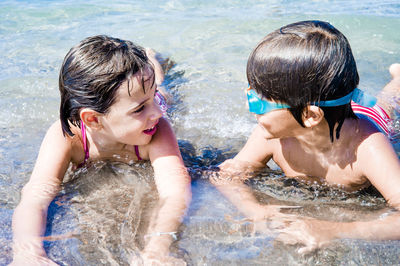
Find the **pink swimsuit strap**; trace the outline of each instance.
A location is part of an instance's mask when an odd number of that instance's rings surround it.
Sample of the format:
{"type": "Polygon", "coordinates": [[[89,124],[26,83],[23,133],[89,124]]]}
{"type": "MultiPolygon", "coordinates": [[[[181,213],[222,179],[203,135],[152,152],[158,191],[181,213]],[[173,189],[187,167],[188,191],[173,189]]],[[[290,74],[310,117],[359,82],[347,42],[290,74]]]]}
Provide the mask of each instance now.
{"type": "Polygon", "coordinates": [[[81,120],[81,130],[83,146],[85,154],[85,156],[83,164],[87,163],[86,162],[89,158],[89,151],[86,134],[86,129],[84,124],[81,120]]]}
{"type": "Polygon", "coordinates": [[[137,145],[134,145],[135,153],[139,161],[143,160],[142,159],[140,156],[139,151],[139,149],[137,145]]]}

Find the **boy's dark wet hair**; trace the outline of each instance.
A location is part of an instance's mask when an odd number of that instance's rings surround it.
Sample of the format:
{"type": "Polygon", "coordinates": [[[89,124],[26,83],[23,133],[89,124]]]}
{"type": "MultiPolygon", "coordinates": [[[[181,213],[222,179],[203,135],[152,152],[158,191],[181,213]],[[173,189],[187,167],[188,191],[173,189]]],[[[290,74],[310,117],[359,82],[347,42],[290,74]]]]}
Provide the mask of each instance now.
{"type": "Polygon", "coordinates": [[[154,72],[151,64],[146,55],[144,48],[140,47],[129,41],[122,40],[103,35],[88,37],[72,48],[65,57],[60,71],[59,80],[59,88],[61,95],[60,118],[64,135],[66,134],[73,136],[71,129],[71,124],[80,127],[80,112],[81,108],[89,108],[99,113],[106,114],[116,98],[116,92],[120,85],[132,75],[138,73],[142,73],[147,66],[154,72]]]}
{"type": "MultiPolygon", "coordinates": [[[[297,121],[304,127],[302,116],[308,104],[315,102],[338,99],[348,94],[358,86],[359,78],[355,60],[346,37],[329,23],[320,21],[302,21],[285,26],[267,35],[256,47],[250,55],[247,66],[247,76],[250,86],[267,99],[287,104],[292,107],[288,109],[297,121]]],[[[339,138],[341,126],[346,118],[357,118],[353,112],[350,104],[333,107],[320,107],[324,112],[324,116],[329,125],[331,138],[333,142],[333,131],[337,123],[336,138],[339,138]]]]}

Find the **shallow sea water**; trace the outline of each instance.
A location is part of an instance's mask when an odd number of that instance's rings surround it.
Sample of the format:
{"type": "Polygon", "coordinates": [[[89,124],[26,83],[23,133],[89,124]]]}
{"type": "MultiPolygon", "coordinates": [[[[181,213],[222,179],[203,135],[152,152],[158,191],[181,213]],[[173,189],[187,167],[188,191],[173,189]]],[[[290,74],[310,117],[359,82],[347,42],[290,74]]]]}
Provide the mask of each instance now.
{"type": "MultiPolygon", "coordinates": [[[[327,20],[344,33],[350,41],[358,66],[361,81],[359,87],[375,95],[391,79],[387,70],[390,64],[400,61],[400,3],[396,1],[304,1],[296,0],[276,1],[272,0],[260,1],[115,1],[111,4],[106,1],[6,1],[0,1],[0,132],[0,265],[11,263],[11,219],[13,210],[19,201],[20,191],[29,178],[43,137],[49,125],[58,118],[59,95],[57,86],[58,72],[64,56],[71,47],[87,36],[105,34],[134,41],[144,46],[153,48],[176,62],[167,77],[166,85],[174,97],[175,103],[167,114],[176,132],[184,159],[192,177],[193,200],[180,230],[180,238],[171,249],[173,254],[186,260],[189,265],[398,265],[400,260],[400,241],[378,241],[341,240],[306,257],[298,256],[296,246],[286,246],[274,241],[275,235],[254,234],[239,212],[209,183],[208,178],[216,165],[237,153],[255,125],[255,118],[247,112],[243,90],[247,84],[245,70],[248,55],[257,42],[270,31],[292,22],[308,19],[327,20]]],[[[152,178],[153,172],[148,163],[129,166],[115,163],[100,163],[76,173],[70,173],[62,191],[49,207],[46,248],[49,257],[61,265],[127,265],[130,258],[137,255],[143,244],[143,235],[149,219],[148,214],[157,199],[152,178]]],[[[367,191],[350,194],[337,189],[314,185],[310,187],[285,177],[278,171],[264,171],[249,183],[259,201],[267,203],[272,199],[284,205],[300,205],[304,207],[293,212],[308,216],[345,221],[375,219],[392,211],[378,193],[367,191]]],[[[396,151],[400,154],[399,142],[394,140],[396,151]]]]}

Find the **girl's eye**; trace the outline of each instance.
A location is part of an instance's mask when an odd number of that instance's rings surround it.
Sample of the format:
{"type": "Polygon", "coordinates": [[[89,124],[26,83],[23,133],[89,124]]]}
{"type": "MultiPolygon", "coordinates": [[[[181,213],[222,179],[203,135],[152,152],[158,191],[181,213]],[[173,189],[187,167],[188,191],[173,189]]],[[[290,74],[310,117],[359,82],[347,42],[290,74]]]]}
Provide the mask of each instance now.
{"type": "Polygon", "coordinates": [[[139,113],[144,109],[144,105],[143,104],[140,108],[132,112],[135,113],[139,113]]]}

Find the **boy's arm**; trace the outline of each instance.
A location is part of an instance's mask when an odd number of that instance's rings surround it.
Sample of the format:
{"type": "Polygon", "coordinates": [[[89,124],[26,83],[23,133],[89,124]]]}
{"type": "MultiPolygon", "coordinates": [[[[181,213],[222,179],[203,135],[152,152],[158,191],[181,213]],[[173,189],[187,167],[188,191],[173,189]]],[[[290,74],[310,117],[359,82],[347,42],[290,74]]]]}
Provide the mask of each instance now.
{"type": "Polygon", "coordinates": [[[47,208],[58,192],[62,180],[70,161],[70,144],[62,135],[60,122],[56,122],[49,129],[42,143],[36,163],[29,182],[23,188],[20,202],[14,211],[12,225],[13,231],[14,253],[14,259],[13,264],[16,265],[27,263],[33,263],[31,260],[42,263],[50,263],[46,256],[42,242],[42,237],[45,231],[47,215],[47,208]]]}
{"type": "MultiPolygon", "coordinates": [[[[275,140],[268,140],[263,137],[263,129],[258,126],[253,131],[247,142],[240,152],[232,159],[227,160],[219,166],[220,170],[217,174],[212,177],[211,181],[221,193],[235,205],[241,213],[254,222],[261,221],[277,216],[282,217],[283,215],[278,211],[282,208],[286,208],[289,206],[270,205],[260,204],[254,195],[250,187],[243,183],[244,181],[255,176],[258,171],[266,167],[266,163],[272,158],[275,140]]],[[[271,204],[274,199],[271,198],[271,204]]]]}
{"type": "Polygon", "coordinates": [[[378,219],[367,221],[357,221],[345,223],[332,221],[324,221],[313,219],[300,219],[292,223],[288,228],[284,229],[278,239],[289,244],[301,244],[305,246],[299,249],[299,253],[307,253],[315,249],[328,244],[331,240],[348,238],[353,239],[378,240],[400,240],[400,162],[388,139],[382,133],[377,133],[369,136],[360,146],[357,151],[357,158],[360,168],[371,183],[384,197],[390,205],[396,209],[394,213],[378,219]]]}
{"type": "Polygon", "coordinates": [[[168,121],[162,118],[158,125],[158,131],[154,136],[150,144],[149,151],[149,157],[154,169],[155,181],[159,195],[159,202],[149,226],[145,239],[146,241],[144,252],[145,256],[163,258],[161,259],[174,260],[169,255],[169,248],[172,242],[176,239],[178,228],[182,221],[191,200],[191,180],[186,168],[184,165],[174,133],[168,121]]]}
{"type": "Polygon", "coordinates": [[[400,211],[400,161],[389,140],[381,133],[376,133],[368,137],[360,146],[358,150],[358,155],[364,174],[375,188],[379,191],[389,204],[400,211]]]}
{"type": "Polygon", "coordinates": [[[274,143],[278,140],[267,140],[264,136],[263,130],[258,124],[254,129],[248,140],[245,145],[237,155],[233,159],[234,163],[235,162],[239,161],[243,163],[248,162],[249,166],[240,165],[246,168],[250,167],[254,170],[259,170],[265,167],[267,162],[272,158],[273,154],[273,150],[275,147],[274,143]]]}

